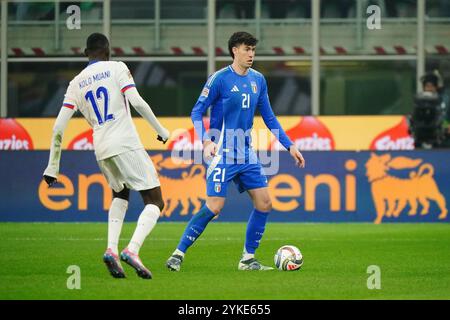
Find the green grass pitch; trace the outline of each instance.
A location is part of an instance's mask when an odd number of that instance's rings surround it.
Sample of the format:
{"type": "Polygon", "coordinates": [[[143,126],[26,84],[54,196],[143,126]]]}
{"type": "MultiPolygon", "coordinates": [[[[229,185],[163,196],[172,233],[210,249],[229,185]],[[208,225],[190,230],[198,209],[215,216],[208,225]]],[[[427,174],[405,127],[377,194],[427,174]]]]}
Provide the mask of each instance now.
{"type": "MultiPolygon", "coordinates": [[[[206,299],[260,300],[271,299],[295,300],[300,299],[450,299],[450,224],[310,224],[268,223],[257,257],[266,264],[273,265],[273,255],[280,246],[290,244],[298,246],[304,255],[304,265],[300,271],[289,272],[277,271],[253,272],[237,271],[237,264],[242,250],[246,223],[212,223],[188,253],[180,273],[170,272],[164,267],[166,260],[175,247],[186,223],[159,223],[149,237],[141,250],[141,259],[152,271],[154,280],[141,280],[130,267],[124,264],[127,279],[115,279],[110,276],[102,262],[102,255],[106,247],[107,223],[0,223],[0,299],[158,299],[181,300],[206,299]],[[67,268],[71,265],[78,265],[81,271],[81,290],[69,290],[66,285],[68,277],[67,268]],[[378,265],[381,271],[381,289],[367,289],[367,280],[369,276],[366,269],[371,265],[378,265]]],[[[126,223],[122,229],[121,248],[128,243],[136,223],[126,223]]]]}

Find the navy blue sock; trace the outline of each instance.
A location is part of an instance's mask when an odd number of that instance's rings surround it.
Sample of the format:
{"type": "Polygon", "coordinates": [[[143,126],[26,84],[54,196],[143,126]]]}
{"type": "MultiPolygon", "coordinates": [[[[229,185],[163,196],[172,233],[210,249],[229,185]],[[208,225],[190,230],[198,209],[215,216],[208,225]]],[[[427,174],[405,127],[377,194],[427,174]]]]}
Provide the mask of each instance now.
{"type": "Polygon", "coordinates": [[[182,252],[186,252],[187,250],[196,240],[202,233],[206,227],[209,222],[214,218],[214,214],[205,204],[196,215],[194,215],[189,222],[181,238],[177,248],[182,252]]]}
{"type": "Polygon", "coordinates": [[[245,249],[247,253],[254,254],[259,245],[261,239],[265,230],[265,227],[269,213],[270,212],[264,212],[254,209],[251,214],[248,221],[246,235],[245,245],[245,249]]]}

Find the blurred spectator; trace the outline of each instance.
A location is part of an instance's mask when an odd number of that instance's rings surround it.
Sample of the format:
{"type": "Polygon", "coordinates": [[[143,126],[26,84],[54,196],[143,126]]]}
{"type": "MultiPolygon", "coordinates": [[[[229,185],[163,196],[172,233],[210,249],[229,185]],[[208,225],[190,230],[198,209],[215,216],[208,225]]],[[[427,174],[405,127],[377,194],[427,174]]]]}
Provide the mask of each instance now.
{"type": "Polygon", "coordinates": [[[161,14],[160,12],[161,19],[202,19],[206,18],[206,14],[207,10],[206,5],[206,1],[202,0],[160,0],[161,8],[161,14]]]}
{"type": "Polygon", "coordinates": [[[54,19],[54,11],[55,7],[54,3],[50,2],[43,2],[39,3],[33,2],[20,2],[15,4],[14,11],[15,9],[15,18],[17,21],[30,20],[50,20],[54,19]]]}
{"type": "Polygon", "coordinates": [[[217,0],[216,7],[216,14],[219,19],[254,19],[255,15],[255,0],[217,0]]]}
{"type": "MultiPolygon", "coordinates": [[[[350,8],[355,5],[355,0],[336,0],[332,1],[323,1],[321,4],[321,17],[324,18],[344,18],[348,17],[350,8]]],[[[366,2],[366,0],[362,1],[366,2]]]]}
{"type": "MultiPolygon", "coordinates": [[[[54,20],[55,16],[55,2],[25,2],[11,3],[10,6],[12,9],[12,19],[19,21],[33,21],[54,20]]],[[[89,18],[96,19],[101,18],[101,4],[93,2],[60,2],[60,14],[65,14],[68,7],[72,5],[78,5],[80,8],[84,18],[89,18]]]]}
{"type": "Polygon", "coordinates": [[[237,9],[234,3],[224,2],[226,3],[218,3],[216,9],[218,13],[217,16],[218,19],[238,19],[238,16],[237,9]]]}
{"type": "Polygon", "coordinates": [[[356,17],[356,1],[362,1],[363,15],[364,17],[366,14],[366,10],[368,6],[373,5],[380,7],[382,17],[386,17],[391,18],[397,17],[397,6],[396,8],[397,3],[396,1],[388,0],[353,0],[348,6],[347,17],[352,18],[356,17]]]}
{"type": "Polygon", "coordinates": [[[427,0],[426,5],[426,12],[427,16],[432,17],[450,17],[450,1],[446,0],[427,0]]]}
{"type": "Polygon", "coordinates": [[[146,1],[138,0],[115,0],[111,2],[111,18],[115,20],[118,19],[151,19],[155,17],[155,0],[144,0],[146,1]]]}
{"type": "Polygon", "coordinates": [[[417,13],[416,0],[397,0],[399,1],[395,1],[396,11],[395,16],[401,18],[416,17],[417,13]]]}
{"type": "Polygon", "coordinates": [[[261,16],[264,18],[277,19],[282,19],[286,18],[290,19],[295,18],[311,18],[311,1],[309,0],[262,0],[262,10],[263,12],[261,16]]]}
{"type": "Polygon", "coordinates": [[[307,0],[297,0],[296,3],[291,6],[290,5],[287,9],[286,18],[311,18],[311,2],[307,0]]]}

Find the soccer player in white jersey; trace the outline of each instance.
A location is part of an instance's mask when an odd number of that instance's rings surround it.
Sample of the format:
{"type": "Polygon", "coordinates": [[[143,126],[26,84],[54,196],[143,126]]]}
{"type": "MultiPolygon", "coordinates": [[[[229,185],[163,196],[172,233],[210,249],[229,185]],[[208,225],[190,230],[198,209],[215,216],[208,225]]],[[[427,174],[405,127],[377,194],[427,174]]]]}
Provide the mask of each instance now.
{"type": "Polygon", "coordinates": [[[140,191],[145,206],[139,217],[135,231],[129,244],[120,254],[120,259],[134,268],[139,276],[146,279],[152,279],[152,274],[139,259],[139,250],[145,239],[155,226],[164,205],[157,173],[140,140],[132,119],[128,102],[153,126],[157,133],[157,139],[165,143],[169,137],[169,131],[160,124],[149,106],[139,95],[129,69],[123,62],[109,61],[110,52],[108,39],[103,34],[95,33],[88,36],[85,53],[90,62],[70,83],[64,98],[63,106],[58,115],[54,126],[48,165],[44,173],[44,179],[50,187],[58,179],[62,137],[68,122],[75,112],[79,110],[93,129],[93,136],[95,153],[98,164],[113,191],[113,199],[109,210],[108,229],[108,244],[103,260],[112,276],[116,278],[124,278],[125,274],[119,259],[118,244],[124,218],[127,209],[130,189],[140,191]]]}

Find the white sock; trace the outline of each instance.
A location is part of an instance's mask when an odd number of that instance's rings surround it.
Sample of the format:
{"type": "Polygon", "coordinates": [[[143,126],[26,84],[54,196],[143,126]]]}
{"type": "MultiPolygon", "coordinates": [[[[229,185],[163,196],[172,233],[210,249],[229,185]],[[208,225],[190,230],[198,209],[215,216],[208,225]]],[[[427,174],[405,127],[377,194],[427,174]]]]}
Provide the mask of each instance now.
{"type": "Polygon", "coordinates": [[[114,198],[111,204],[108,215],[108,247],[116,254],[118,254],[118,245],[121,231],[124,219],[128,206],[128,201],[120,198],[114,198]]]}
{"type": "Polygon", "coordinates": [[[129,244],[128,248],[132,253],[139,254],[139,250],[143,243],[145,239],[153,229],[160,215],[160,209],[156,206],[152,204],[148,204],[150,205],[146,205],[139,217],[135,231],[129,244]]]}
{"type": "Polygon", "coordinates": [[[243,255],[241,260],[245,261],[250,259],[254,258],[254,254],[248,253],[244,247],[243,255]]]}
{"type": "Polygon", "coordinates": [[[185,253],[178,249],[176,249],[173,253],[172,255],[179,255],[183,257],[184,257],[184,255],[185,253]]]}

